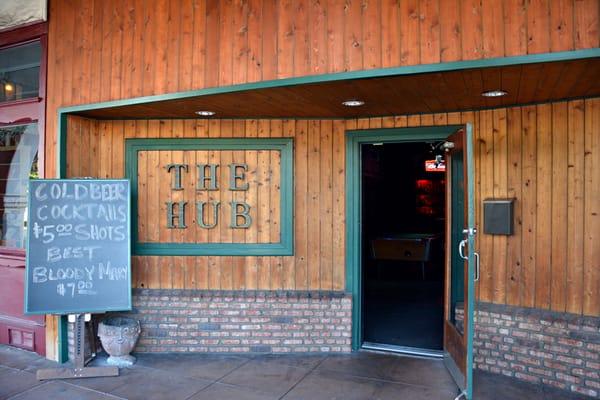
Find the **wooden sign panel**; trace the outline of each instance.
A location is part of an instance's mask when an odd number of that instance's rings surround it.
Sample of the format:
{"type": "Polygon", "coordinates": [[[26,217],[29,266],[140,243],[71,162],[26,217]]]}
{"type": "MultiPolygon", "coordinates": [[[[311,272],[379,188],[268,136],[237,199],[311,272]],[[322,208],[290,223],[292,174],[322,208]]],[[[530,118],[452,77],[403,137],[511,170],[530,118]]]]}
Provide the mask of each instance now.
{"type": "Polygon", "coordinates": [[[132,181],[135,209],[134,215],[135,237],[134,253],[140,255],[292,255],[292,219],[293,163],[291,139],[257,139],[127,139],[126,144],[126,174],[132,181]]]}
{"type": "Polygon", "coordinates": [[[27,236],[27,258],[25,292],[25,314],[67,314],[127,310],[131,309],[130,226],[130,189],[128,180],[31,180],[29,188],[28,227],[27,236]]]}

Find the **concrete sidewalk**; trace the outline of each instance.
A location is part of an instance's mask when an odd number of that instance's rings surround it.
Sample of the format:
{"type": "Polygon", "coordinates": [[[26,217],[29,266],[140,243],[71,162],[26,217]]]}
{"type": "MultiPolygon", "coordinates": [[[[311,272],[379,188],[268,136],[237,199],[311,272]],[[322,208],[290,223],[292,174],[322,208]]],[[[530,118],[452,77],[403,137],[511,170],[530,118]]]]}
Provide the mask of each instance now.
{"type": "MultiPolygon", "coordinates": [[[[0,345],[0,399],[28,400],[77,399],[93,400],[106,399],[131,399],[150,400],[154,399],[267,400],[312,400],[327,399],[360,400],[373,399],[442,400],[455,399],[457,389],[441,361],[362,352],[347,355],[236,355],[172,354],[138,354],[138,362],[133,368],[121,369],[120,376],[111,378],[93,378],[56,381],[36,381],[35,371],[40,368],[50,368],[59,366],[32,353],[0,345]]],[[[538,400],[557,400],[588,399],[494,375],[477,373],[475,383],[475,399],[488,400],[538,400]]],[[[106,359],[100,355],[92,365],[102,365],[106,359]]]]}

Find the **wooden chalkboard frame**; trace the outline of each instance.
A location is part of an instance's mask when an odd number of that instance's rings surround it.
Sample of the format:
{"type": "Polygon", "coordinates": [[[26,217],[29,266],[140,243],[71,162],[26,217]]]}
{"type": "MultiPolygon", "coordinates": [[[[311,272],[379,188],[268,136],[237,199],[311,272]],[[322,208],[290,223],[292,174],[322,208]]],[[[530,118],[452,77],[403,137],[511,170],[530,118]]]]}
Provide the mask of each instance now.
{"type": "Polygon", "coordinates": [[[125,224],[129,230],[129,235],[127,235],[127,259],[128,279],[127,286],[129,289],[127,295],[127,307],[80,308],[76,307],[67,309],[54,309],[50,308],[46,309],[31,311],[29,309],[29,296],[30,248],[31,241],[29,240],[31,215],[32,211],[31,202],[31,182],[34,180],[30,180],[28,185],[27,212],[27,219],[28,223],[27,230],[26,260],[24,298],[24,315],[43,315],[47,314],[62,315],[89,313],[101,313],[113,311],[130,311],[132,308],[132,293],[131,289],[132,283],[132,273],[131,262],[132,252],[131,201],[131,191],[132,186],[129,179],[40,179],[35,181],[58,182],[73,182],[71,183],[84,182],[86,183],[95,182],[105,183],[110,182],[127,182],[127,220],[125,224]]]}

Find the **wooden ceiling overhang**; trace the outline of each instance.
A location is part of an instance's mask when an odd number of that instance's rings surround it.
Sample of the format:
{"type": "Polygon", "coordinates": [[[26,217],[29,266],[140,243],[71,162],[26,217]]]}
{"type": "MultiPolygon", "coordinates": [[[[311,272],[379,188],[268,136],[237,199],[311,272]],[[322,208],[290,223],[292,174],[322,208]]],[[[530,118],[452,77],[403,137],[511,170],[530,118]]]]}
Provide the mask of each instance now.
{"type": "Polygon", "coordinates": [[[78,115],[95,119],[142,119],[197,118],[196,111],[207,110],[216,112],[212,118],[356,118],[474,110],[600,96],[600,48],[525,56],[434,64],[301,77],[184,92],[66,108],[60,113],[78,115]],[[483,97],[482,92],[497,89],[507,91],[507,96],[493,98],[483,97]],[[360,99],[366,103],[359,107],[348,107],[341,105],[344,100],[360,99]]]}

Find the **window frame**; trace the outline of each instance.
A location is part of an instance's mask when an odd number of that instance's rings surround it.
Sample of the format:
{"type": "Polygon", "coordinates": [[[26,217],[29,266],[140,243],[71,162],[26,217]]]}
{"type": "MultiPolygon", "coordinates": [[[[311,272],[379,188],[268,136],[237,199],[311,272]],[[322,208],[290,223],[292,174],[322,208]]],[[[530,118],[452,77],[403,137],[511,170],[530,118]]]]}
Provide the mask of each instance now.
{"type": "MultiPolygon", "coordinates": [[[[37,155],[38,165],[38,173],[41,178],[45,177],[45,129],[47,62],[48,38],[48,22],[41,22],[0,31],[0,50],[23,45],[33,42],[39,41],[41,48],[41,53],[39,77],[39,89],[38,96],[25,99],[16,100],[0,103],[0,127],[18,124],[37,123],[39,138],[37,155]]],[[[0,246],[0,264],[13,264],[16,258],[25,258],[25,248],[20,248],[4,246],[0,246]]]]}

